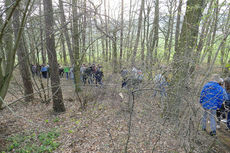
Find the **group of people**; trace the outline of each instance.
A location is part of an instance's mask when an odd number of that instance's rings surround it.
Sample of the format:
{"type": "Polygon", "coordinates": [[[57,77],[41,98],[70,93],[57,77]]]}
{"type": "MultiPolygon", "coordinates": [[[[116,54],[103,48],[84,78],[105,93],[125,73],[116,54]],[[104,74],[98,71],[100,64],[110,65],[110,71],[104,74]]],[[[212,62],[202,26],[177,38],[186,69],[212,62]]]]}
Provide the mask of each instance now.
{"type": "Polygon", "coordinates": [[[88,83],[89,84],[98,84],[102,85],[102,79],[104,75],[102,70],[102,66],[98,64],[97,66],[94,64],[89,64],[87,67],[86,64],[82,64],[80,68],[80,78],[84,85],[88,83]]]}
{"type": "Polygon", "coordinates": [[[50,75],[50,69],[49,65],[41,64],[43,65],[31,65],[31,70],[33,78],[34,76],[38,76],[41,77],[42,76],[44,78],[48,78],[50,75]]]}
{"type": "Polygon", "coordinates": [[[134,66],[130,72],[129,70],[125,68],[121,71],[122,83],[122,88],[125,87],[129,88],[132,87],[136,87],[143,81],[144,77],[143,73],[142,73],[141,69],[139,69],[135,67],[134,66]]]}
{"type": "MultiPolygon", "coordinates": [[[[80,78],[84,85],[88,83],[89,84],[98,84],[102,85],[102,79],[104,75],[103,76],[102,66],[98,64],[97,66],[94,64],[89,64],[87,67],[86,64],[82,64],[80,68],[80,78]]],[[[41,64],[43,65],[31,65],[31,70],[33,77],[36,75],[43,78],[48,78],[50,75],[50,69],[49,65],[41,64]]],[[[74,66],[70,67],[71,66],[62,66],[58,64],[59,74],[59,75],[62,79],[64,76],[67,80],[70,79],[74,79],[74,66]]]]}
{"type": "Polygon", "coordinates": [[[58,66],[59,68],[59,75],[62,79],[64,77],[64,73],[67,81],[69,78],[71,79],[74,79],[74,67],[72,66],[73,67],[68,66],[64,66],[64,67],[60,65],[58,66]]]}
{"type": "Polygon", "coordinates": [[[202,122],[202,130],[206,131],[206,126],[207,116],[209,116],[210,120],[210,126],[211,130],[210,134],[211,136],[216,135],[216,128],[220,128],[220,121],[222,116],[225,117],[226,115],[225,115],[227,112],[226,130],[230,130],[230,77],[223,79],[217,74],[213,74],[210,81],[204,85],[204,86],[201,92],[200,98],[200,102],[203,108],[204,108],[204,112],[202,122]],[[216,125],[216,116],[218,120],[216,125]]]}

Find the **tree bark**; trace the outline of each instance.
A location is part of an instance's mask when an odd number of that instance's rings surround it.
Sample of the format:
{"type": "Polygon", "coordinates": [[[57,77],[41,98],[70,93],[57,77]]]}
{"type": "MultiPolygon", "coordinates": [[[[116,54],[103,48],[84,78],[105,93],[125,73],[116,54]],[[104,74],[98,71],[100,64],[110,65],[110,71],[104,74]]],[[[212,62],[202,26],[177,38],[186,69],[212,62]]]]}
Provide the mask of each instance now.
{"type": "Polygon", "coordinates": [[[53,27],[54,21],[53,15],[52,0],[43,0],[44,7],[45,23],[46,42],[46,46],[48,57],[49,64],[50,68],[51,82],[52,90],[53,98],[52,96],[53,102],[53,108],[55,112],[64,112],[65,110],[65,108],[63,100],[62,91],[60,84],[60,80],[59,76],[58,67],[57,57],[55,47],[55,43],[53,27]]]}
{"type": "MultiPolygon", "coordinates": [[[[26,49],[23,44],[23,39],[24,38],[20,39],[17,51],[18,60],[19,64],[20,73],[22,78],[24,89],[24,95],[26,96],[25,100],[27,101],[31,101],[34,99],[33,92],[33,88],[32,84],[30,68],[29,67],[28,58],[29,56],[26,57],[27,53],[26,49]]],[[[18,6],[18,8],[14,11],[13,18],[13,23],[14,30],[15,42],[18,36],[20,27],[20,16],[19,9],[20,11],[20,6],[18,6]]],[[[22,32],[22,37],[24,37],[24,35],[22,32]]]]}
{"type": "Polygon", "coordinates": [[[120,70],[122,67],[122,63],[123,49],[123,31],[124,27],[123,29],[124,23],[124,17],[123,19],[124,13],[124,0],[121,0],[121,25],[120,40],[120,61],[119,59],[120,70]]]}
{"type": "Polygon", "coordinates": [[[70,36],[69,35],[67,26],[66,22],[66,18],[65,17],[63,4],[62,0],[59,0],[59,5],[61,13],[60,15],[61,19],[61,23],[65,37],[69,53],[70,59],[72,66],[74,63],[74,57],[72,49],[71,44],[70,36]]]}
{"type": "Polygon", "coordinates": [[[116,29],[115,29],[113,33],[112,47],[113,53],[112,60],[113,58],[113,73],[117,73],[118,72],[118,68],[117,55],[117,42],[116,29]]]}
{"type": "MultiPolygon", "coordinates": [[[[43,37],[43,26],[42,15],[43,17],[42,10],[42,1],[40,0],[39,3],[39,14],[40,18],[39,16],[40,24],[40,32],[41,46],[41,51],[42,59],[42,63],[46,64],[46,52],[44,48],[43,37]]],[[[39,63],[39,51],[38,54],[38,58],[37,56],[38,60],[38,65],[39,63]]]]}
{"type": "Polygon", "coordinates": [[[175,41],[175,50],[174,48],[175,52],[178,48],[178,42],[180,30],[180,22],[181,14],[182,4],[183,0],[181,0],[179,1],[178,10],[177,17],[176,26],[175,41]]]}
{"type": "Polygon", "coordinates": [[[186,11],[184,19],[180,36],[179,41],[178,48],[175,53],[174,55],[173,62],[173,68],[174,74],[170,85],[171,87],[169,92],[173,94],[169,94],[168,98],[169,108],[168,112],[171,112],[170,116],[178,117],[179,109],[178,105],[182,105],[182,100],[179,95],[186,95],[186,87],[188,86],[190,78],[190,66],[192,66],[194,57],[192,57],[196,44],[198,35],[199,27],[200,22],[203,10],[203,0],[188,0],[187,3],[186,11]]]}
{"type": "Polygon", "coordinates": [[[79,20],[77,16],[77,0],[73,0],[72,2],[73,2],[72,10],[73,14],[73,45],[74,59],[75,61],[74,66],[74,70],[75,86],[75,91],[76,93],[80,91],[81,90],[80,85],[80,52],[79,41],[80,37],[78,28],[79,26],[78,24],[79,20]]]}
{"type": "Polygon", "coordinates": [[[142,23],[142,13],[144,9],[144,0],[141,1],[140,14],[139,12],[138,26],[136,39],[133,51],[133,57],[132,55],[131,65],[134,66],[135,64],[136,57],[138,45],[140,36],[141,29],[142,23]]]}

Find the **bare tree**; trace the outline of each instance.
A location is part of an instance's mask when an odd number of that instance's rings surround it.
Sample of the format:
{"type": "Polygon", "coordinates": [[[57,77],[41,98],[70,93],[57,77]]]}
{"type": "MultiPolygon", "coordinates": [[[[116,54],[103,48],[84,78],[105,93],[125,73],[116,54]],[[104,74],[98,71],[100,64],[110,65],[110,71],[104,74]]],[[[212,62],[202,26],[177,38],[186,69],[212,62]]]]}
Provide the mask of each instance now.
{"type": "Polygon", "coordinates": [[[52,0],[43,0],[44,7],[45,21],[46,42],[46,47],[48,55],[48,59],[50,68],[51,82],[53,98],[53,108],[55,112],[64,112],[65,110],[64,102],[63,101],[62,90],[60,84],[60,80],[58,72],[58,65],[56,52],[55,47],[55,43],[53,25],[54,22],[53,15],[52,0]]]}
{"type": "Polygon", "coordinates": [[[144,10],[144,0],[142,0],[141,3],[139,15],[138,21],[137,34],[135,43],[134,47],[133,52],[131,63],[134,67],[135,64],[136,57],[138,46],[139,41],[141,32],[142,20],[142,13],[144,10]]]}
{"type": "MultiPolygon", "coordinates": [[[[10,23],[14,11],[19,4],[20,1],[16,1],[14,4],[14,5],[11,6],[12,8],[7,10],[6,13],[6,18],[2,25],[0,33],[0,45],[2,45],[3,36],[6,36],[7,34],[6,29],[11,28],[11,33],[9,33],[9,37],[5,37],[4,40],[10,44],[7,44],[12,46],[11,50],[7,50],[6,56],[6,60],[5,65],[1,63],[5,62],[4,61],[3,59],[5,58],[1,53],[0,56],[0,95],[1,99],[4,99],[8,90],[10,81],[13,73],[14,68],[15,58],[16,51],[18,47],[19,41],[20,40],[23,29],[24,28],[20,28],[16,41],[13,46],[12,30],[11,25],[12,27],[11,22],[10,23]]],[[[30,2],[30,0],[29,0],[26,5],[25,10],[24,8],[22,20],[20,26],[20,27],[24,27],[25,22],[26,18],[26,14],[28,10],[30,2]]],[[[6,0],[5,3],[8,8],[10,5],[11,5],[10,0],[6,0]]],[[[0,108],[2,108],[2,101],[0,101],[0,108]]]]}
{"type": "Polygon", "coordinates": [[[65,36],[66,41],[69,53],[70,59],[72,66],[74,63],[74,57],[71,45],[70,37],[68,31],[66,20],[64,9],[63,5],[63,1],[61,0],[59,0],[59,7],[61,12],[60,16],[61,20],[61,24],[63,28],[63,32],[65,36]]]}
{"type": "Polygon", "coordinates": [[[177,95],[186,94],[186,87],[188,87],[189,82],[190,72],[189,71],[194,58],[192,57],[193,55],[194,49],[196,45],[198,34],[199,29],[199,25],[203,11],[203,7],[204,1],[202,0],[188,0],[187,3],[186,12],[183,23],[182,28],[180,35],[178,47],[178,50],[175,51],[173,62],[173,68],[174,72],[178,72],[173,75],[171,87],[170,92],[174,94],[175,95],[170,95],[168,99],[169,99],[168,104],[169,102],[169,112],[172,111],[171,113],[177,113],[175,114],[170,114],[170,116],[172,116],[177,117],[179,109],[180,108],[175,108],[176,105],[181,103],[182,102],[179,96],[174,96],[177,95]],[[198,7],[193,7],[193,6],[197,6],[198,7]]]}
{"type": "MultiPolygon", "coordinates": [[[[22,32],[22,39],[19,40],[19,43],[17,51],[18,58],[19,64],[20,72],[22,79],[24,87],[24,93],[26,97],[25,99],[26,101],[30,101],[33,100],[34,96],[33,95],[33,89],[31,77],[31,73],[29,67],[28,58],[26,49],[23,43],[24,34],[22,32]]],[[[20,11],[20,6],[18,6],[17,9],[15,9],[13,17],[13,24],[14,30],[15,42],[17,38],[20,31],[20,16],[19,9],[20,11]]]]}
{"type": "Polygon", "coordinates": [[[77,15],[78,14],[77,9],[78,4],[78,0],[74,0],[72,1],[73,3],[72,9],[73,17],[73,39],[72,37],[73,43],[74,60],[74,71],[75,87],[75,91],[77,94],[80,90],[80,46],[79,42],[80,36],[78,28],[79,26],[78,21],[79,23],[79,19],[77,15]]]}
{"type": "Polygon", "coordinates": [[[124,16],[123,18],[124,14],[124,0],[121,0],[121,25],[120,40],[120,58],[119,62],[120,68],[122,67],[122,63],[123,49],[123,37],[124,23],[124,16]]]}

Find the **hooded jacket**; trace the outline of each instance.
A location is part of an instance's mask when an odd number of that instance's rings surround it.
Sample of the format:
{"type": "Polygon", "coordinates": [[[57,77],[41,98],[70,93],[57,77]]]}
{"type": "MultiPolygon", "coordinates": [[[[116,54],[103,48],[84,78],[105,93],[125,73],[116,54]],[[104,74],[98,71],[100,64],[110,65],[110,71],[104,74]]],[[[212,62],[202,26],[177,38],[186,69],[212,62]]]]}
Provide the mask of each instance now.
{"type": "Polygon", "coordinates": [[[208,109],[217,110],[217,108],[221,108],[222,103],[226,100],[227,95],[225,90],[216,82],[211,81],[204,85],[204,86],[201,92],[200,101],[200,102],[204,109],[208,109]]]}

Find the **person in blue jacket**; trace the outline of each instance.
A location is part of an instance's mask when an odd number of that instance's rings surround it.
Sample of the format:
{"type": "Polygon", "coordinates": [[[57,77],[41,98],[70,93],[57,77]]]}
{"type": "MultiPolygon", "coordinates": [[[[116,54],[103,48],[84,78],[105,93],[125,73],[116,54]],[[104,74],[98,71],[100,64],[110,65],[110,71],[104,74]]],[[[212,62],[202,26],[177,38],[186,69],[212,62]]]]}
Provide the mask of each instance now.
{"type": "Polygon", "coordinates": [[[41,68],[41,71],[43,78],[47,78],[48,69],[47,65],[46,67],[44,63],[41,68]]]}
{"type": "Polygon", "coordinates": [[[216,123],[215,118],[216,114],[216,110],[221,108],[221,106],[224,101],[226,96],[227,96],[225,91],[221,85],[219,84],[223,81],[222,80],[218,74],[213,74],[211,78],[211,81],[205,84],[201,92],[200,98],[200,102],[205,111],[204,111],[202,123],[202,130],[206,131],[206,125],[207,115],[209,115],[210,119],[210,124],[211,130],[210,134],[211,136],[216,135],[216,123]]]}
{"type": "Polygon", "coordinates": [[[227,98],[225,102],[225,106],[227,110],[228,114],[227,112],[227,130],[230,130],[230,77],[227,77],[224,81],[225,89],[227,93],[227,98]]]}

